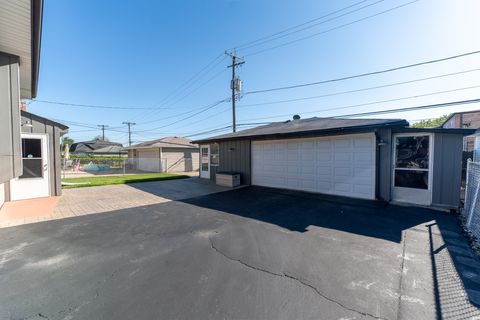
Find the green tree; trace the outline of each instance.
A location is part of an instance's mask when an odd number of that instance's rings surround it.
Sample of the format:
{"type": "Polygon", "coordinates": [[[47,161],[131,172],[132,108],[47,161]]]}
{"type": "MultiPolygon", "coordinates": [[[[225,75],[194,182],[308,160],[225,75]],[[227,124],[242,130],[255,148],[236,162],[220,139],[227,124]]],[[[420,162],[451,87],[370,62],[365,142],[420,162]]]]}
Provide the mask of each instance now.
{"type": "Polygon", "coordinates": [[[443,115],[437,118],[431,119],[422,120],[412,125],[412,127],[417,128],[429,128],[438,127],[440,126],[449,118],[450,114],[445,114],[447,115],[443,115]]]}

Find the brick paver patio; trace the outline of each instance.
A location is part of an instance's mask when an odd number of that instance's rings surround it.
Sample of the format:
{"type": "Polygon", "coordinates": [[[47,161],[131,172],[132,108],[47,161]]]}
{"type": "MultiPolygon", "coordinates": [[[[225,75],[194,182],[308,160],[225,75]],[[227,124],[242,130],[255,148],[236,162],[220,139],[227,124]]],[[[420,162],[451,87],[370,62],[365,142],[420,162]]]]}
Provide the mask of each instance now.
{"type": "Polygon", "coordinates": [[[160,181],[130,184],[66,189],[62,190],[62,196],[10,202],[6,203],[0,211],[0,228],[18,225],[99,213],[161,203],[204,195],[228,189],[217,186],[208,180],[196,178],[188,179],[160,181]]]}

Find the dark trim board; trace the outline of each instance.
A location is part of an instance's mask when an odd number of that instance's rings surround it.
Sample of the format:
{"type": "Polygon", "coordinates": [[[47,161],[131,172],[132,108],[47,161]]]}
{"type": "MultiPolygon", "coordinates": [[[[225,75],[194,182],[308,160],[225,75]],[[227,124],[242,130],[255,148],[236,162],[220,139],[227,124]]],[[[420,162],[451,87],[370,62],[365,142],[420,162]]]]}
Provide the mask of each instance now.
{"type": "Polygon", "coordinates": [[[387,125],[369,125],[350,127],[341,127],[329,129],[322,129],[303,131],[266,134],[241,135],[241,131],[237,132],[239,135],[230,137],[215,137],[194,141],[191,143],[206,144],[217,142],[241,140],[266,140],[289,139],[304,138],[339,135],[356,134],[366,133],[378,130],[384,128],[388,128],[395,127],[402,128],[409,123],[403,120],[402,121],[390,123],[387,125]]]}

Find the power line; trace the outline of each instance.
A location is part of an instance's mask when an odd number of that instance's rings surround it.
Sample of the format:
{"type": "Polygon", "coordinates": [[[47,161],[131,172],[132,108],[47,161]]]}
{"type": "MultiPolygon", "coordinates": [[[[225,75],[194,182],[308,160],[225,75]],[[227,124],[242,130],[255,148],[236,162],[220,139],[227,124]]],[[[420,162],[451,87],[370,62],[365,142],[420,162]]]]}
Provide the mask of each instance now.
{"type": "MultiPolygon", "coordinates": [[[[270,39],[266,39],[263,41],[257,41],[257,43],[252,44],[241,47],[237,47],[237,49],[245,50],[254,47],[280,39],[315,27],[332,21],[343,17],[350,14],[357,12],[385,1],[386,0],[379,0],[375,2],[361,7],[342,14],[331,18],[297,30],[289,32],[283,31],[280,35],[273,37],[273,35],[270,39]]],[[[352,5],[323,16],[322,18],[314,19],[317,20],[321,20],[321,19],[340,12],[357,5],[359,3],[352,5]]],[[[303,25],[310,24],[308,23],[304,23],[303,25]]],[[[362,1],[360,2],[366,2],[362,1]]]]}
{"type": "MultiPolygon", "coordinates": [[[[476,103],[480,103],[480,99],[473,99],[469,100],[457,101],[435,104],[416,106],[412,107],[408,107],[395,109],[382,110],[369,112],[350,114],[341,115],[332,117],[330,118],[355,117],[373,115],[393,113],[414,111],[428,109],[442,108],[452,106],[470,104],[476,103]]],[[[201,132],[197,134],[193,134],[185,137],[189,137],[201,135],[220,131],[223,129],[230,129],[230,125],[226,127],[224,127],[207,131],[201,132]]],[[[239,126],[244,125],[261,125],[273,123],[274,122],[261,122],[259,123],[239,124],[239,126]]],[[[432,117],[427,119],[433,119],[432,117]]],[[[417,119],[412,121],[418,121],[417,119]]],[[[420,120],[425,120],[424,118],[420,120]]]]}
{"type": "Polygon", "coordinates": [[[229,50],[234,51],[236,50],[234,49],[240,49],[242,48],[250,45],[267,39],[276,36],[303,26],[322,19],[329,16],[340,12],[365,2],[369,0],[363,0],[353,4],[322,16],[308,21],[291,27],[285,29],[267,36],[262,37],[257,39],[240,45],[229,49],[229,50]]]}
{"type": "Polygon", "coordinates": [[[228,98],[216,102],[191,115],[187,117],[180,119],[169,124],[158,127],[152,129],[144,130],[140,130],[136,132],[145,132],[157,130],[162,128],[167,127],[186,120],[191,118],[206,111],[211,109],[216,106],[229,100],[228,98]]]}
{"type": "Polygon", "coordinates": [[[105,140],[105,129],[110,126],[103,124],[100,125],[96,125],[102,129],[102,140],[105,140]]]}
{"type": "Polygon", "coordinates": [[[244,95],[255,94],[275,91],[286,90],[317,85],[336,82],[359,78],[369,76],[380,74],[387,73],[404,69],[446,61],[468,56],[473,55],[480,53],[480,50],[479,50],[453,56],[432,60],[425,61],[417,63],[407,65],[391,68],[370,72],[354,75],[331,79],[313,82],[294,85],[274,88],[265,89],[253,91],[245,92],[244,95]]]}
{"type": "Polygon", "coordinates": [[[235,132],[236,130],[236,114],[235,105],[238,94],[241,90],[241,84],[240,79],[236,76],[235,72],[237,67],[245,63],[244,59],[231,52],[225,51],[225,54],[229,56],[232,60],[232,64],[228,67],[232,68],[231,90],[232,114],[232,131],[235,132]]]}
{"type": "MultiPolygon", "coordinates": [[[[218,55],[204,67],[196,73],[190,78],[163,99],[161,101],[162,104],[166,104],[171,105],[183,99],[191,94],[200,88],[207,83],[211,81],[219,75],[219,74],[214,75],[212,78],[206,81],[196,88],[185,95],[184,92],[192,85],[197,82],[222,62],[225,58],[222,53],[218,55]],[[174,98],[181,96],[178,101],[178,99],[171,102],[174,98]],[[215,62],[222,57],[221,61],[215,62]]],[[[151,116],[156,113],[155,111],[153,112],[147,113],[135,118],[137,121],[145,118],[151,116]]]]}
{"type": "MultiPolygon", "coordinates": [[[[320,113],[330,111],[335,111],[337,110],[353,108],[378,104],[405,100],[423,97],[435,95],[440,94],[449,93],[458,91],[467,90],[480,87],[480,84],[475,86],[465,87],[447,90],[441,91],[432,92],[424,94],[410,96],[391,99],[385,100],[375,101],[366,103],[349,105],[346,106],[336,107],[305,112],[301,112],[301,114],[309,114],[320,113]]],[[[287,116],[289,116],[292,114],[283,114],[281,115],[271,116],[267,117],[255,118],[244,119],[244,121],[266,119],[270,119],[287,116]]]]}
{"type": "Polygon", "coordinates": [[[313,96],[296,98],[292,99],[278,100],[266,102],[239,105],[238,107],[246,107],[266,105],[285,103],[316,99],[346,94],[361,92],[378,89],[413,83],[419,82],[446,77],[480,71],[480,67],[476,69],[473,69],[457,72],[428,77],[405,81],[388,84],[370,87],[351,90],[345,91],[336,92],[313,96]]]}
{"type": "Polygon", "coordinates": [[[186,85],[188,85],[202,73],[207,69],[220,58],[223,57],[223,53],[221,53],[218,55],[211,61],[205,66],[197,72],[195,74],[169,94],[163,99],[161,100],[164,102],[168,101],[171,97],[176,95],[178,90],[184,87],[189,87],[186,85]]]}
{"type": "Polygon", "coordinates": [[[281,44],[264,49],[254,52],[245,54],[245,57],[249,57],[255,55],[268,51],[292,44],[301,41],[309,39],[313,37],[321,35],[341,28],[360,22],[367,20],[386,13],[396,10],[414,3],[421,0],[414,0],[409,2],[408,2],[372,15],[367,16],[363,18],[331,28],[321,32],[316,33],[294,40],[281,44]]]}
{"type": "MultiPolygon", "coordinates": [[[[190,137],[202,135],[226,130],[227,129],[229,129],[233,126],[229,125],[227,126],[210,130],[206,131],[199,132],[192,134],[188,135],[184,135],[184,137],[190,137]]],[[[268,124],[271,122],[263,122],[259,123],[253,123],[237,124],[237,126],[250,126],[262,124],[268,124]]]]}
{"type": "Polygon", "coordinates": [[[435,104],[410,107],[395,109],[383,110],[368,112],[358,113],[352,114],[348,114],[336,116],[333,118],[346,117],[355,117],[373,115],[386,114],[391,113],[402,112],[406,112],[420,110],[438,108],[453,106],[460,105],[479,103],[480,99],[473,99],[469,100],[458,101],[443,103],[435,104]]]}
{"type": "Polygon", "coordinates": [[[91,108],[106,109],[110,109],[123,110],[121,109],[130,110],[154,110],[159,108],[147,107],[123,107],[109,106],[101,105],[79,104],[59,101],[41,100],[35,99],[31,101],[49,104],[59,105],[66,106],[78,107],[91,108]]]}
{"type": "Polygon", "coordinates": [[[131,126],[135,125],[137,123],[131,122],[122,122],[122,124],[124,124],[128,126],[128,136],[129,146],[131,146],[131,126]]]}
{"type": "MultiPolygon", "coordinates": [[[[68,121],[70,120],[57,119],[51,118],[51,120],[61,123],[64,123],[70,126],[75,126],[93,129],[98,130],[98,129],[97,125],[93,124],[84,123],[80,122],[68,121]]],[[[126,133],[123,131],[115,130],[122,127],[110,127],[109,129],[105,129],[109,131],[119,132],[126,133]]]]}

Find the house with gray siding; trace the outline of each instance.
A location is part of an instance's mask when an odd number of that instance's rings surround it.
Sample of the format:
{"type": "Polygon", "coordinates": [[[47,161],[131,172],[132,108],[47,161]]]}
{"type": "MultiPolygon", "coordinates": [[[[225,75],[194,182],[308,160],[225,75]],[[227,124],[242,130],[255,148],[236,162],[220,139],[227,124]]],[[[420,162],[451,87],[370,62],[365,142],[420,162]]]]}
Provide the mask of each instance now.
{"type": "Polygon", "coordinates": [[[26,0],[10,1],[0,0],[0,12],[9,13],[0,15],[0,166],[0,207],[7,201],[59,195],[61,191],[60,180],[60,164],[59,137],[67,130],[66,126],[21,110],[22,99],[31,99],[36,97],[39,65],[43,1],[39,0],[26,0]]]}
{"type": "Polygon", "coordinates": [[[241,131],[193,141],[200,145],[200,177],[215,181],[217,173],[240,173],[241,184],[287,189],[349,197],[445,208],[459,208],[460,202],[463,136],[472,134],[475,130],[438,128],[426,129],[411,128],[406,120],[398,119],[360,119],[318,118],[300,119],[296,117],[292,120],[277,122],[241,131]]]}

